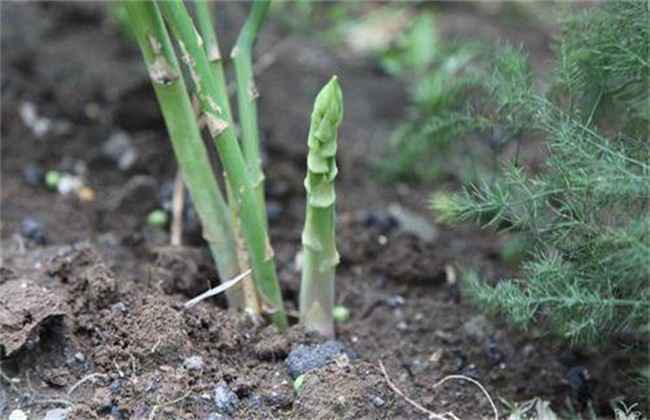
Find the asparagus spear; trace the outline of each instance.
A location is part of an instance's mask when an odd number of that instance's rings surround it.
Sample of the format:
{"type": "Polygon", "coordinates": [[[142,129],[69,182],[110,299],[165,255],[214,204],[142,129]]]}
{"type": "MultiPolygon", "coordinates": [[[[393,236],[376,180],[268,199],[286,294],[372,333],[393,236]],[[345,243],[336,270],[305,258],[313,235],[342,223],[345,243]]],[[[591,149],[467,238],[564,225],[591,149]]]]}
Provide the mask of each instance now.
{"type": "Polygon", "coordinates": [[[283,331],[287,326],[287,319],[277,278],[274,256],[262,217],[262,209],[259,210],[253,182],[247,168],[231,122],[224,112],[228,100],[226,91],[220,90],[202,45],[203,43],[184,5],[182,0],[165,0],[157,3],[178,41],[185,63],[189,68],[209,131],[214,141],[223,165],[241,217],[241,225],[247,245],[254,278],[262,304],[270,315],[274,323],[283,331]]]}
{"type": "Polygon", "coordinates": [[[262,217],[266,226],[268,224],[265,210],[264,179],[260,150],[260,143],[257,116],[257,99],[259,95],[254,79],[252,60],[252,49],[258,32],[265,19],[271,0],[255,0],[249,15],[239,35],[231,54],[233,61],[236,75],[238,107],[242,138],[242,150],[253,181],[259,208],[263,210],[262,217]]]}
{"type": "MultiPolygon", "coordinates": [[[[235,247],[235,241],[228,209],[212,171],[207,152],[202,139],[183,78],[166,29],[159,11],[153,2],[124,1],[131,26],[143,55],[167,128],[177,160],[203,226],[204,236],[208,243],[222,280],[226,281],[240,273],[235,247]]],[[[235,285],[226,292],[231,307],[240,308],[244,305],[241,287],[235,285]]]]}
{"type": "Polygon", "coordinates": [[[315,331],[324,336],[330,337],[334,336],[334,326],[332,313],[334,302],[335,269],[339,261],[335,240],[335,197],[334,180],[337,174],[337,169],[335,157],[337,148],[337,129],[341,122],[343,114],[343,104],[342,93],[335,75],[323,88],[316,98],[312,114],[308,140],[307,175],[305,181],[307,195],[306,218],[302,235],[303,253],[303,263],[300,293],[300,312],[301,320],[308,331],[315,331]]]}
{"type": "MultiPolygon", "coordinates": [[[[212,17],[208,0],[196,0],[195,5],[199,30],[204,42],[204,47],[217,83],[217,89],[225,92],[227,88],[222,57],[220,51],[217,34],[212,23],[212,17]]],[[[237,246],[236,251],[238,256],[240,268],[242,272],[250,268],[249,260],[246,249],[244,238],[242,234],[238,208],[230,183],[226,182],[226,190],[231,212],[233,230],[237,246]]],[[[261,309],[252,276],[248,276],[241,281],[245,310],[254,317],[260,317],[261,309]]],[[[223,112],[228,117],[228,121],[232,124],[233,120],[229,101],[225,100],[223,112]]],[[[265,207],[261,207],[265,217],[265,207]]]]}

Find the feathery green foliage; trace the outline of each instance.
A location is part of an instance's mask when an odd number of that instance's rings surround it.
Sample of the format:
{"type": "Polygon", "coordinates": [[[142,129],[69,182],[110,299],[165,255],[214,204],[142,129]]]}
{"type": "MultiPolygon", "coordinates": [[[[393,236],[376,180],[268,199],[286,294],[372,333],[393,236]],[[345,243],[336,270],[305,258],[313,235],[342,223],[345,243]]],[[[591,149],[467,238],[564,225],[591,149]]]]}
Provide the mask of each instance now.
{"type": "Polygon", "coordinates": [[[399,75],[408,81],[411,101],[407,119],[394,133],[383,158],[377,162],[378,171],[386,180],[429,181],[445,176],[459,177],[462,182],[469,182],[477,179],[478,175],[493,172],[494,159],[486,159],[486,155],[495,157],[500,150],[505,135],[482,109],[494,105],[490,102],[491,80],[487,64],[493,49],[476,42],[446,41],[439,39],[434,13],[424,13],[418,17],[397,44],[384,53],[381,63],[389,73],[399,75]],[[494,138],[489,142],[479,141],[486,137],[494,138]]]}
{"type": "Polygon", "coordinates": [[[517,324],[526,326],[541,317],[549,321],[554,331],[574,342],[597,342],[612,334],[647,331],[650,306],[650,215],[647,208],[650,199],[649,86],[649,4],[645,2],[610,2],[568,18],[557,51],[557,67],[550,92],[546,96],[535,92],[523,57],[512,50],[500,59],[492,80],[502,119],[513,130],[539,131],[545,137],[549,154],[542,172],[533,176],[513,161],[496,182],[483,181],[460,194],[434,197],[432,203],[435,212],[443,219],[455,222],[473,220],[487,226],[524,232],[535,242],[534,255],[523,265],[521,279],[503,280],[494,288],[482,283],[473,273],[466,277],[467,290],[484,306],[506,314],[517,324]]]}

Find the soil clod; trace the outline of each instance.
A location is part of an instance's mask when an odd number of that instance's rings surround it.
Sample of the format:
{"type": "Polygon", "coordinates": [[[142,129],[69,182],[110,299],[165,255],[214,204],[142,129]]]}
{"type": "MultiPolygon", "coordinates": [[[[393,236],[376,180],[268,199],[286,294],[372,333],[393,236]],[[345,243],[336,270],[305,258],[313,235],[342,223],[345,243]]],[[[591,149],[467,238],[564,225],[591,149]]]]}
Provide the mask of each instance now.
{"type": "Polygon", "coordinates": [[[340,341],[330,340],[321,344],[307,345],[300,345],[290,352],[286,360],[288,371],[290,375],[293,379],[310,371],[321,367],[333,360],[338,355],[345,353],[345,347],[340,341]]]}

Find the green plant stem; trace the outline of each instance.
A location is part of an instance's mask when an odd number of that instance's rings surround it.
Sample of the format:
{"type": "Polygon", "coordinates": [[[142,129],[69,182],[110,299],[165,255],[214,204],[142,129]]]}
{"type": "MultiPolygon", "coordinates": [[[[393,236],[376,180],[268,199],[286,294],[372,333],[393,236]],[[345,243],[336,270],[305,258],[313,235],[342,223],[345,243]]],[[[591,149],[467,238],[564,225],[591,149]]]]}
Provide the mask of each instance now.
{"type": "Polygon", "coordinates": [[[307,175],[305,181],[307,200],[305,225],[302,233],[303,257],[302,277],[300,292],[300,317],[307,331],[315,331],[323,336],[330,337],[334,336],[333,308],[334,304],[335,270],[339,260],[335,239],[335,199],[334,180],[337,174],[335,157],[336,151],[337,129],[341,121],[343,112],[342,94],[336,76],[317,95],[312,115],[308,141],[307,175]]]}
{"type": "Polygon", "coordinates": [[[258,32],[265,20],[270,4],[270,0],[255,0],[231,54],[234,65],[236,77],[238,106],[242,137],[242,150],[253,181],[259,208],[263,210],[262,217],[266,226],[268,222],[265,210],[264,174],[262,168],[257,110],[257,100],[259,94],[255,84],[253,69],[252,50],[258,32]]]}
{"type": "MultiPolygon", "coordinates": [[[[227,88],[222,56],[221,56],[217,34],[212,23],[212,15],[210,7],[210,3],[206,0],[196,0],[195,4],[197,20],[201,36],[202,36],[206,53],[212,70],[217,82],[217,89],[226,93],[227,88]]],[[[237,253],[240,266],[242,272],[249,268],[250,264],[246,250],[245,241],[242,234],[237,205],[229,182],[226,182],[226,190],[232,218],[232,224],[235,238],[237,245],[237,253]]],[[[251,315],[255,317],[259,316],[261,310],[252,277],[249,276],[242,280],[241,285],[243,292],[245,309],[251,315]]],[[[223,113],[226,114],[228,121],[233,125],[233,120],[229,100],[226,100],[224,104],[223,113]]]]}
{"type": "Polygon", "coordinates": [[[183,55],[183,61],[188,65],[209,131],[214,141],[234,196],[234,201],[238,204],[242,230],[247,244],[255,282],[264,308],[270,315],[274,323],[283,331],[287,326],[287,319],[277,278],[274,256],[261,215],[262,210],[258,208],[254,188],[232,125],[224,111],[228,99],[226,91],[220,91],[198,34],[182,0],[167,0],[158,3],[178,42],[183,55]]]}
{"type": "MultiPolygon", "coordinates": [[[[124,1],[132,28],[145,60],[156,96],[159,102],[176,157],[204,229],[203,233],[217,266],[222,281],[227,281],[240,273],[235,247],[235,240],[228,211],[212,169],[191,104],[170,39],[159,11],[154,3],[138,1],[124,1]]],[[[240,287],[233,287],[226,292],[231,307],[238,308],[243,307],[243,295],[240,287]]]]}

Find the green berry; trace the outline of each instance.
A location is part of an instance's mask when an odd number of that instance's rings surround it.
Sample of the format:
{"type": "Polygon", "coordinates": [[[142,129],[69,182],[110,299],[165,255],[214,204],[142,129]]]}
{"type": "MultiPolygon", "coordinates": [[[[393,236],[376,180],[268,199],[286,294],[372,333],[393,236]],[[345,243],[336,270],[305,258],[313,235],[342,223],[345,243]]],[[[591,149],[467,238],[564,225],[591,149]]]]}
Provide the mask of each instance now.
{"type": "Polygon", "coordinates": [[[342,323],[347,321],[350,319],[351,311],[346,307],[342,305],[335,305],[333,308],[332,313],[333,317],[336,322],[342,323]]]}
{"type": "Polygon", "coordinates": [[[58,171],[54,170],[51,170],[46,173],[45,178],[45,183],[48,188],[52,190],[56,190],[62,178],[62,174],[58,171]]]}
{"type": "Polygon", "coordinates": [[[147,224],[151,226],[157,227],[161,227],[165,226],[168,222],[168,215],[164,210],[160,209],[156,209],[149,213],[147,217],[147,224]]]}
{"type": "Polygon", "coordinates": [[[294,380],[293,385],[294,391],[297,395],[298,394],[304,385],[305,377],[306,375],[304,374],[299,376],[294,380]]]}

